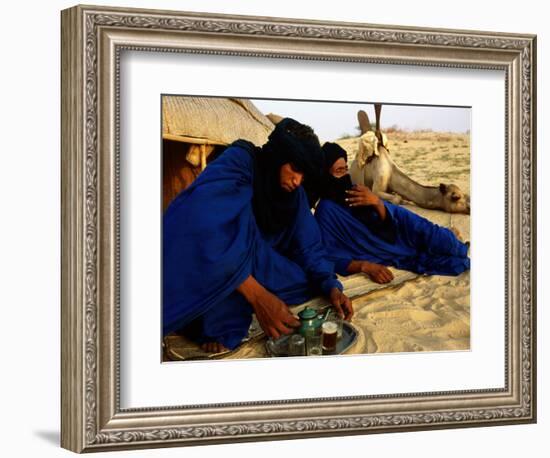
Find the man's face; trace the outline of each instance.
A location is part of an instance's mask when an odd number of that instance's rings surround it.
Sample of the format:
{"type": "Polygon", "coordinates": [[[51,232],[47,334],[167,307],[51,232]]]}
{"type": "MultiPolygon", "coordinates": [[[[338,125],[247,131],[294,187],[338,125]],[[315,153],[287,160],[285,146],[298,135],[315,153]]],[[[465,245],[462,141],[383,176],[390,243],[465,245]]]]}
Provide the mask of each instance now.
{"type": "Polygon", "coordinates": [[[280,184],[283,189],[287,192],[291,192],[297,189],[302,183],[304,174],[291,163],[287,163],[282,165],[280,171],[280,184]]]}
{"type": "Polygon", "coordinates": [[[331,168],[329,169],[329,173],[335,177],[337,178],[341,178],[342,177],[348,173],[348,168],[346,160],[343,158],[339,158],[339,159],[335,161],[331,168]]]}

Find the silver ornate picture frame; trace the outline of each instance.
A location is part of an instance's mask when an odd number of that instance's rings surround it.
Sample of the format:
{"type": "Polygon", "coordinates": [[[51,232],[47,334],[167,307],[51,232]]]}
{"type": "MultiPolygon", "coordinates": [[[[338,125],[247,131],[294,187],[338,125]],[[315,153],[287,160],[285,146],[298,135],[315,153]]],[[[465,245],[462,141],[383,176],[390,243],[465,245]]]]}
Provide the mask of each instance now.
{"type": "Polygon", "coordinates": [[[61,317],[62,405],[61,446],[72,451],[83,452],[357,434],[536,422],[536,37],[531,35],[428,29],[272,18],[204,14],[85,6],[78,6],[62,11],[62,292],[61,317]],[[127,409],[121,408],[119,333],[120,307],[119,195],[120,159],[120,56],[126,50],[141,52],[166,52],[312,60],[496,70],[505,72],[505,214],[505,334],[504,388],[489,389],[294,400],[127,409]]]}

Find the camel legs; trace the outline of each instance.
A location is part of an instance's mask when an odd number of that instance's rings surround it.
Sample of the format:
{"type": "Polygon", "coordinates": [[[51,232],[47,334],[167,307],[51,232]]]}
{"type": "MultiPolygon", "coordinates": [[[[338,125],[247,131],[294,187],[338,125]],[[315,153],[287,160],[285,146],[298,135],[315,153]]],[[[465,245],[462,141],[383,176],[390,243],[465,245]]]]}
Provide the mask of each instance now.
{"type": "Polygon", "coordinates": [[[402,199],[399,195],[378,191],[373,191],[376,195],[382,199],[390,202],[395,205],[397,205],[401,204],[402,200],[402,199]]]}
{"type": "Polygon", "coordinates": [[[393,194],[386,192],[387,188],[387,180],[384,180],[382,176],[381,179],[375,180],[373,184],[372,191],[380,198],[390,202],[395,205],[399,205],[402,201],[402,199],[399,195],[393,194]]]}
{"type": "Polygon", "coordinates": [[[400,196],[388,193],[386,191],[388,187],[389,178],[391,171],[385,170],[381,165],[377,164],[376,169],[372,172],[367,172],[366,168],[361,168],[358,164],[356,158],[352,163],[349,169],[349,172],[353,183],[363,184],[370,187],[369,182],[368,175],[373,176],[370,174],[376,175],[376,179],[373,181],[372,190],[377,196],[396,205],[400,204],[402,200],[400,196]]]}

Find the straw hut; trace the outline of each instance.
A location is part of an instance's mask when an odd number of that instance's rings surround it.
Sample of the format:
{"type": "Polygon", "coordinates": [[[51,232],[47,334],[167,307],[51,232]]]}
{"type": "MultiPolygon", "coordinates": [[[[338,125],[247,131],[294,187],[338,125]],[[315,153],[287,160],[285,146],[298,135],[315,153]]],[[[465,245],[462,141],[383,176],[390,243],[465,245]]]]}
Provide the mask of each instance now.
{"type": "Polygon", "coordinates": [[[274,126],[272,122],[257,109],[250,100],[231,98],[216,98],[173,96],[163,96],[162,101],[163,173],[163,211],[180,191],[188,187],[205,167],[228,145],[238,139],[246,139],[259,146],[265,143],[274,126]]]}

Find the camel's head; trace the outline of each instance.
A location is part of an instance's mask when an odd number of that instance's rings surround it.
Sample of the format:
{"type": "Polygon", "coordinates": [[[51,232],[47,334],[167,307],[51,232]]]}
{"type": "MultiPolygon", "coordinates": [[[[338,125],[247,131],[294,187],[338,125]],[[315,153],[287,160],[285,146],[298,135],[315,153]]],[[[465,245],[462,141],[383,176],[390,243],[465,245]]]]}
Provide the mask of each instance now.
{"type": "Polygon", "coordinates": [[[439,189],[443,197],[443,206],[445,211],[452,213],[470,214],[470,196],[462,191],[457,185],[451,184],[440,184],[439,189]]]}

